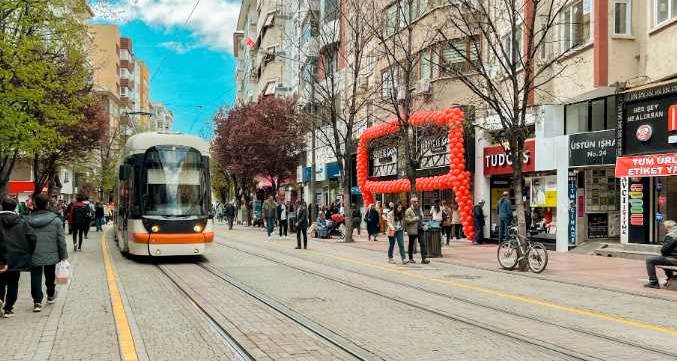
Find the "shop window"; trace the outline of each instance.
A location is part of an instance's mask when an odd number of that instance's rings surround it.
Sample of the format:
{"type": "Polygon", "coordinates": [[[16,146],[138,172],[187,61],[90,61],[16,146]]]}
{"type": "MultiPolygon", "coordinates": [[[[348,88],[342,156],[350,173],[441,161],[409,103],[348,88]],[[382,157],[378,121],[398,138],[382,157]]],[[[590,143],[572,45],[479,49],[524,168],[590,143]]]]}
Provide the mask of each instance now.
{"type": "Polygon", "coordinates": [[[631,35],[631,28],[632,0],[614,0],[613,8],[614,14],[614,34],[619,35],[631,35]]]}
{"type": "Polygon", "coordinates": [[[609,129],[614,129],[616,126],[616,114],[615,96],[608,96],[610,97],[601,98],[565,105],[565,124],[564,134],[571,134],[583,132],[597,131],[609,129]]]}

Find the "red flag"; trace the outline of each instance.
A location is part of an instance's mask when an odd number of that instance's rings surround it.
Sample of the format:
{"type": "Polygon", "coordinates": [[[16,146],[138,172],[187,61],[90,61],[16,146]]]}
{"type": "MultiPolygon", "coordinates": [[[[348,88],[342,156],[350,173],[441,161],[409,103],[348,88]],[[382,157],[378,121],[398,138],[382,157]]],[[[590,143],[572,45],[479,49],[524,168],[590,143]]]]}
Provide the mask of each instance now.
{"type": "Polygon", "coordinates": [[[254,47],[256,44],[254,40],[249,37],[245,37],[247,38],[244,38],[244,44],[249,47],[254,47]]]}

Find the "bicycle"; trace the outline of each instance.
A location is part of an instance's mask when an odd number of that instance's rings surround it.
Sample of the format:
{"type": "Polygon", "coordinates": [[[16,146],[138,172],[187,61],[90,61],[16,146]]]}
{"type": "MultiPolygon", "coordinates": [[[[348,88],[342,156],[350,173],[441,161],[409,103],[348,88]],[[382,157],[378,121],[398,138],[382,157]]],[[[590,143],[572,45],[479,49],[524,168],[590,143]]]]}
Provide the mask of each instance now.
{"type": "Polygon", "coordinates": [[[497,250],[497,257],[499,265],[504,269],[509,270],[513,270],[517,265],[521,261],[526,257],[528,266],[531,271],[535,273],[540,273],[544,271],[548,262],[548,255],[546,247],[541,242],[532,242],[530,239],[519,234],[517,227],[510,227],[509,232],[509,239],[500,243],[497,250]]]}

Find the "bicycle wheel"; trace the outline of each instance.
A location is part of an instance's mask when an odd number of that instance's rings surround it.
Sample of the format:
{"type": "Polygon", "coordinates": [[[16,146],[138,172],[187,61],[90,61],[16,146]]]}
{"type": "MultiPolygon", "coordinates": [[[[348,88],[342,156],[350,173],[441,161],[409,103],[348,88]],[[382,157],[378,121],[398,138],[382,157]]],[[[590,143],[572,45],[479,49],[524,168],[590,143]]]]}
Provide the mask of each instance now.
{"type": "Polygon", "coordinates": [[[548,256],[546,247],[542,243],[536,242],[532,243],[527,255],[528,266],[531,271],[535,273],[540,273],[544,271],[547,265],[548,261],[548,256]]]}
{"type": "Polygon", "coordinates": [[[497,259],[500,266],[504,269],[508,270],[512,270],[516,267],[518,260],[518,254],[517,243],[513,241],[504,241],[499,244],[497,251],[497,259]]]}

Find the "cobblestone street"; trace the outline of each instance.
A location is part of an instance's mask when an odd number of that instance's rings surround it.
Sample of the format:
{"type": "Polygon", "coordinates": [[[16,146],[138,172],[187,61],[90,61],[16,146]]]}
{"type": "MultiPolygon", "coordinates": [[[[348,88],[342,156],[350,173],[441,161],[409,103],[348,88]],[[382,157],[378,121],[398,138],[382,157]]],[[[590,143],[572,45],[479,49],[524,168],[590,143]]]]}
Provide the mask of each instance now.
{"type": "MultiPolygon", "coordinates": [[[[200,259],[183,258],[151,260],[122,257],[113,241],[110,227],[104,234],[91,232],[81,252],[71,256],[75,274],[68,286],[59,286],[59,300],[39,313],[31,313],[29,275],[23,274],[15,319],[0,320],[0,346],[5,360],[425,360],[677,360],[677,304],[670,290],[648,293],[612,282],[604,287],[604,271],[596,282],[587,282],[585,277],[573,276],[567,283],[564,262],[597,262],[602,270],[605,263],[619,261],[590,256],[553,254],[552,269],[537,277],[501,272],[489,265],[496,257],[492,246],[474,247],[476,255],[461,242],[445,249],[445,256],[426,265],[391,265],[386,262],[384,241],[345,244],[330,240],[311,240],[309,250],[294,250],[295,238],[267,240],[262,230],[239,227],[230,232],[217,225],[217,238],[209,254],[200,259]],[[110,295],[118,291],[122,304],[117,308],[110,295]],[[111,272],[106,272],[106,257],[111,260],[111,272]],[[127,332],[133,342],[124,342],[127,332]]],[[[625,261],[628,268],[641,267],[641,261],[625,261]]],[[[633,278],[625,283],[643,282],[633,278]]]]}

